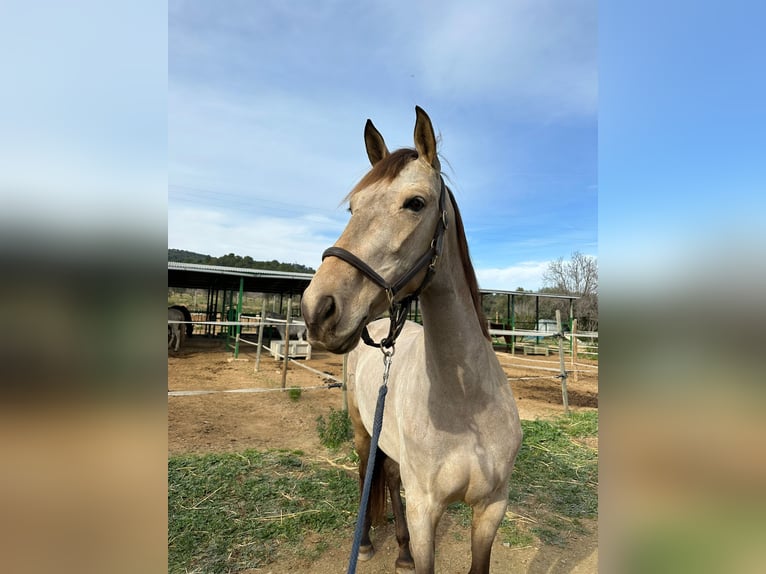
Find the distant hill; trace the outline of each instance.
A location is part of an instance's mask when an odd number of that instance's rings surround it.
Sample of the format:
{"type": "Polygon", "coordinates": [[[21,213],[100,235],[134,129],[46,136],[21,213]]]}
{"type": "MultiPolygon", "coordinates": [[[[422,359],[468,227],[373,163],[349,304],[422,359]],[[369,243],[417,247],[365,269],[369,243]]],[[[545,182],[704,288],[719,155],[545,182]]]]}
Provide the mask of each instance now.
{"type": "Polygon", "coordinates": [[[183,250],[168,248],[168,261],[184,263],[193,263],[211,265],[281,271],[311,273],[315,273],[315,269],[296,263],[283,263],[276,260],[268,261],[257,261],[248,256],[243,257],[232,253],[219,257],[214,257],[209,255],[183,250]]]}

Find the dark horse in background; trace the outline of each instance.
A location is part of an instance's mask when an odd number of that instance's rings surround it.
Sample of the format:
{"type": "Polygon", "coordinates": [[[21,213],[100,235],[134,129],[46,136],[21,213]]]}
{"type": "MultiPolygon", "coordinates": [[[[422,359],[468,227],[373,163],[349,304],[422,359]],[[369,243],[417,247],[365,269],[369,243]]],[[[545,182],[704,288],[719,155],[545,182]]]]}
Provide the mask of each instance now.
{"type": "Polygon", "coordinates": [[[180,305],[174,305],[168,308],[173,309],[177,309],[182,313],[184,317],[184,321],[188,322],[184,326],[186,330],[186,337],[191,337],[193,333],[193,329],[192,318],[191,314],[187,307],[180,305]]]}

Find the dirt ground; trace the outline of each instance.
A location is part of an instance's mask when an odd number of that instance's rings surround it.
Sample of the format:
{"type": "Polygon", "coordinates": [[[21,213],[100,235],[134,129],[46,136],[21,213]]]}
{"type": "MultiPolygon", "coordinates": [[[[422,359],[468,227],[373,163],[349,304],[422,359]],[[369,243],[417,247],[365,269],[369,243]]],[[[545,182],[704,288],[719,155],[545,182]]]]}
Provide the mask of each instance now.
{"type": "MultiPolygon", "coordinates": [[[[337,455],[320,444],[316,426],[316,417],[344,407],[343,391],[338,388],[325,388],[330,379],[291,364],[288,369],[286,387],[302,387],[301,398],[294,400],[281,390],[282,365],[264,351],[257,373],[254,347],[242,345],[238,359],[225,350],[221,341],[195,336],[186,341],[178,353],[168,351],[168,454],[220,452],[275,448],[299,450],[318,462],[331,463],[337,455]],[[207,394],[175,394],[188,391],[219,391],[207,394]]],[[[492,556],[492,573],[566,573],[581,574],[598,571],[597,524],[593,521],[587,527],[592,534],[571,537],[569,546],[564,549],[547,545],[509,548],[496,539],[492,556]]],[[[559,370],[558,356],[528,356],[499,352],[498,356],[509,378],[522,419],[548,418],[563,413],[561,384],[553,371],[533,370],[525,366],[559,370]]],[[[436,572],[466,572],[470,566],[470,531],[452,523],[446,514],[438,529],[436,572]]],[[[318,561],[311,563],[294,558],[279,560],[264,569],[248,571],[274,574],[304,572],[325,574],[345,572],[352,535],[349,531],[347,538],[330,544],[318,561]]],[[[589,361],[579,360],[577,376],[570,375],[567,384],[569,405],[572,410],[598,409],[598,375],[595,369],[587,367],[589,361]]],[[[378,552],[371,561],[358,564],[358,574],[391,573],[395,559],[396,543],[391,525],[375,530],[378,552]]],[[[330,354],[314,352],[311,360],[300,363],[339,379],[342,375],[342,357],[330,354]]],[[[566,369],[573,369],[567,358],[566,369]]]]}

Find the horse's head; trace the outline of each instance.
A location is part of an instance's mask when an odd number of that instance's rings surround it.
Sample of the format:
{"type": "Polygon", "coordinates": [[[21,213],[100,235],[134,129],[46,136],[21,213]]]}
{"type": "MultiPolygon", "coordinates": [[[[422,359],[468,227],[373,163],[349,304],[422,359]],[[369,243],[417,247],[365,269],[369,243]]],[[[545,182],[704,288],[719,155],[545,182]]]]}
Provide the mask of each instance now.
{"type": "Polygon", "coordinates": [[[307,326],[311,344],[336,353],[344,353],[355,347],[366,324],[378,316],[389,307],[392,291],[397,301],[416,291],[421,285],[433,258],[428,254],[439,253],[434,244],[440,243],[443,230],[445,196],[436,147],[436,140],[430,119],[422,109],[415,107],[417,116],[414,134],[415,149],[400,149],[390,154],[381,135],[368,119],[364,134],[366,149],[372,168],[360,181],[348,196],[351,215],[350,221],[332,249],[328,250],[322,263],[302,297],[302,313],[307,326]]]}

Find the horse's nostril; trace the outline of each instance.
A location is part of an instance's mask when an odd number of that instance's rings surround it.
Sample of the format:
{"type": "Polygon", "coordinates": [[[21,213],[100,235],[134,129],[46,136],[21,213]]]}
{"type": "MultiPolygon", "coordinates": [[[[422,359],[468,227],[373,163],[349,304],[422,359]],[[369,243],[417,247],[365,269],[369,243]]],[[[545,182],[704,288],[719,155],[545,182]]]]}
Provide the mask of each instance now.
{"type": "Polygon", "coordinates": [[[318,319],[324,321],[330,318],[335,312],[336,308],[335,299],[331,296],[325,296],[321,301],[318,307],[316,315],[318,319]]]}

